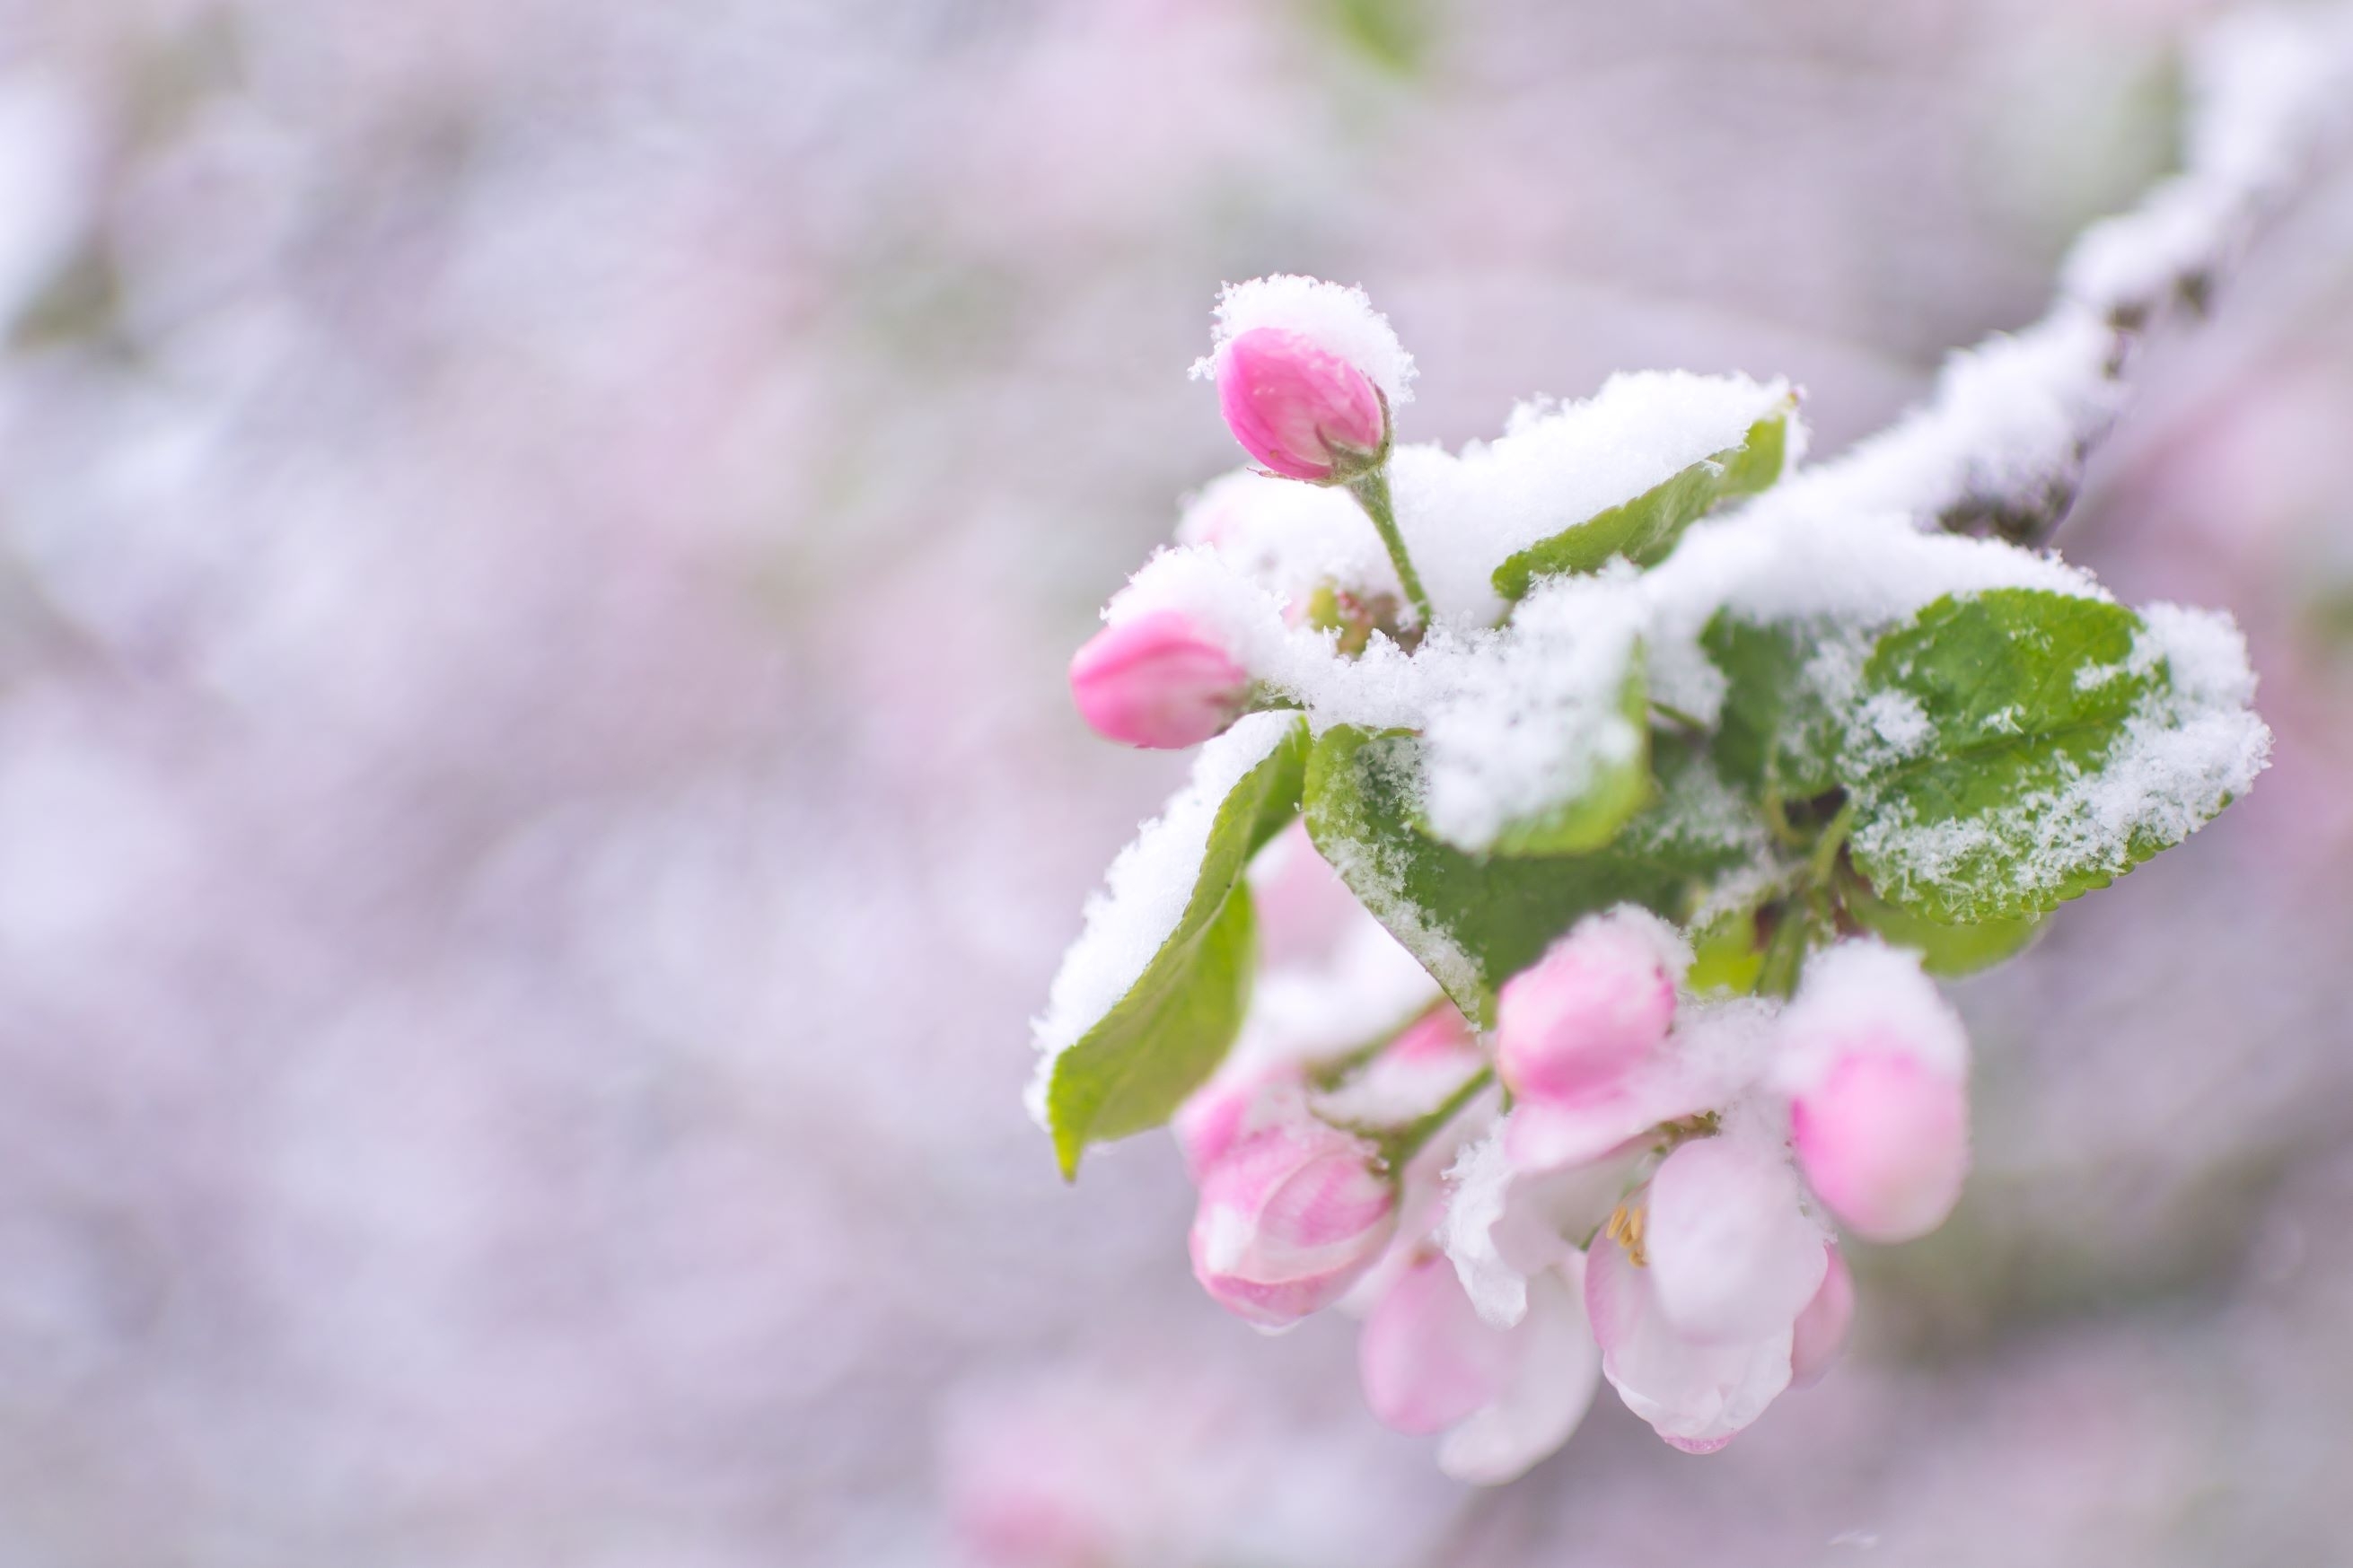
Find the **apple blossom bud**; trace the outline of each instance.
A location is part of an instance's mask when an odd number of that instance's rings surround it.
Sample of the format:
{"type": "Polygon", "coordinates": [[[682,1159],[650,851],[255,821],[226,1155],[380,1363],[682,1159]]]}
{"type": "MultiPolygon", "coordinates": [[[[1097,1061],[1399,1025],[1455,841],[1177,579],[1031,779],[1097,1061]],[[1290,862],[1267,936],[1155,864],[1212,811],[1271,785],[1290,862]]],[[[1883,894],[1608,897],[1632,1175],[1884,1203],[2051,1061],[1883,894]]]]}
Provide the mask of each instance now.
{"type": "Polygon", "coordinates": [[[1171,749],[1195,745],[1221,732],[1245,710],[1250,684],[1249,673],[1189,616],[1174,609],[1142,615],[1106,627],[1085,644],[1072,659],[1069,675],[1074,700],[1086,723],[1106,738],[1141,748],[1171,749]]]}
{"type": "Polygon", "coordinates": [[[1689,958],[1672,929],[1645,911],[1628,908],[1583,921],[1533,966],[1507,981],[1497,996],[1498,1066],[1504,1081],[1521,1100],[1568,1101],[1604,1092],[1667,1037],[1676,1011],[1675,979],[1689,958]]]}
{"type": "Polygon", "coordinates": [[[1493,1402],[1511,1375],[1517,1358],[1511,1331],[1488,1324],[1479,1317],[1447,1258],[1434,1256],[1419,1258],[1390,1286],[1366,1320],[1359,1342],[1359,1372],[1366,1401],[1375,1417],[1396,1431],[1418,1435],[1444,1431],[1493,1402]]]}
{"type": "Polygon", "coordinates": [[[1856,1306],[1852,1276],[1835,1246],[1827,1246],[1827,1270],[1813,1298],[1794,1321],[1791,1357],[1793,1387],[1810,1386],[1821,1379],[1843,1352],[1856,1306]]]}
{"type": "Polygon", "coordinates": [[[1968,1164],[1967,1093],[1962,1081],[1894,1043],[1864,1042],[1841,1055],[1813,1085],[1792,1098],[1791,1124],[1794,1143],[1810,1184],[1826,1205],[1857,1233],[1873,1241],[1898,1242],[1923,1237],[1942,1223],[1957,1202],[1968,1164]]]}
{"type": "Polygon", "coordinates": [[[1683,1143],[1669,1155],[1651,1179],[1642,1242],[1661,1308],[1680,1332],[1711,1343],[1748,1340],[1786,1329],[1818,1291],[1825,1265],[1822,1228],[1804,1213],[1799,1185],[1781,1150],[1746,1139],[1717,1135],[1683,1143]]]}
{"type": "Polygon", "coordinates": [[[1218,1303],[1262,1328],[1281,1329],[1334,1302],[1380,1258],[1396,1226],[1396,1191],[1363,1141],[1310,1117],[1250,1131],[1224,1151],[1203,1173],[1189,1246],[1196,1276],[1218,1303]]]}
{"type": "Polygon", "coordinates": [[[1229,1150],[1245,1138],[1275,1126],[1309,1118],[1304,1080],[1297,1068],[1290,1065],[1235,1067],[1230,1065],[1188,1097],[1169,1121],[1187,1173],[1198,1185],[1229,1150]]]}
{"type": "Polygon", "coordinates": [[[1343,482],[1377,465],[1388,444],[1388,415],[1383,397],[1360,368],[1298,332],[1261,326],[1240,333],[1225,345],[1216,363],[1221,410],[1235,438],[1269,470],[1287,478],[1322,483],[1343,482]]]}

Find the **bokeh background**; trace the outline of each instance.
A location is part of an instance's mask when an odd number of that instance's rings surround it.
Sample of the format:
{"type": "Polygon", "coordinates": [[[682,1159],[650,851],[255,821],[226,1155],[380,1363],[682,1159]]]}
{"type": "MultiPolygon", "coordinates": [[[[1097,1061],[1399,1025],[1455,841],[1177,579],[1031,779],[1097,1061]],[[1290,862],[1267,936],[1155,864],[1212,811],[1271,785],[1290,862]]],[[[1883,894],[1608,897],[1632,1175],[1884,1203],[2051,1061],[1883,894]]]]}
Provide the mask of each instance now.
{"type": "Polygon", "coordinates": [[[2338,1560],[2353,1519],[2353,167],[2341,161],[2263,234],[2207,323],[2158,342],[2061,545],[2127,596],[2227,605],[2250,631],[2279,752],[2262,787],[2192,843],[2064,913],[2025,960],[1962,991],[1978,1047],[1979,1171],[1961,1215],[1932,1242],[1863,1256],[1861,1335],[1846,1368],[1708,1459],[1672,1453],[1607,1396],[1567,1449],[1511,1489],[1471,1493],[1362,1411],[1345,1321],[1262,1341],[1198,1295],[1182,1251],[1190,1196],[1166,1139],[1138,1139],[1066,1190],[1019,1106],[1029,1017],[1100,869],[1185,765],[1094,742],[1067,707],[1062,664],[1188,489],[1237,460],[1190,363],[1220,280],[1297,269],[1366,284],[1423,364],[1409,439],[1487,434],[1521,394],[1580,395],[1618,367],[1788,374],[1827,452],[1917,396],[1945,350],[2039,315],[2066,239],[2169,166],[2196,0],[0,0],[0,1563],[16,1566],[1293,1568],[1549,1564],[2308,1564],[2338,1560]]]}

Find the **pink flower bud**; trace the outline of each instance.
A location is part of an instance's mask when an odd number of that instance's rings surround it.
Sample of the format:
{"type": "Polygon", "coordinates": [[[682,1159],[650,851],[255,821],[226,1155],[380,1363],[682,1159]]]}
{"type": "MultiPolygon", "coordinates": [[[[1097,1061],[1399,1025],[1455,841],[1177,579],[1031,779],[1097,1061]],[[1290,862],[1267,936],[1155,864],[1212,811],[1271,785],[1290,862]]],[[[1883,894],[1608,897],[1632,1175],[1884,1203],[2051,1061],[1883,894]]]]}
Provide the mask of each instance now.
{"type": "Polygon", "coordinates": [[[1388,440],[1387,406],[1372,382],[1355,364],[1296,332],[1261,326],[1241,333],[1224,346],[1216,366],[1221,409],[1235,438],[1267,468],[1283,477],[1322,483],[1343,481],[1376,465],[1388,440]]]}
{"type": "Polygon", "coordinates": [[[1498,1065],[1504,1082],[1523,1100],[1565,1103],[1611,1090],[1627,1071],[1665,1041],[1676,1011],[1675,980],[1684,958],[1672,931],[1646,912],[1630,909],[1588,918],[1554,945],[1535,965],[1506,981],[1498,996],[1498,1065]]]}
{"type": "Polygon", "coordinates": [[[1314,1119],[1300,1119],[1250,1132],[1225,1150],[1204,1173],[1189,1247],[1196,1275],[1214,1300],[1253,1323],[1270,1329],[1285,1327],[1335,1300],[1380,1258],[1396,1226],[1393,1184],[1373,1166],[1373,1152],[1358,1139],[1314,1119]]]}
{"type": "Polygon", "coordinates": [[[1274,1126],[1308,1119],[1304,1081],[1297,1068],[1286,1066],[1229,1067],[1188,1097],[1170,1121],[1188,1175],[1198,1185],[1219,1161],[1242,1139],[1274,1126]]]}
{"type": "Polygon", "coordinates": [[[1787,1329],[1819,1289],[1826,1260],[1821,1227],[1803,1212],[1799,1184],[1779,1148],[1720,1135],[1685,1143],[1670,1154],[1651,1179],[1643,1244],[1660,1309],[1677,1331],[1699,1342],[1745,1342],[1787,1329]]]}
{"type": "Polygon", "coordinates": [[[1828,1264],[1822,1283],[1794,1324],[1791,1357],[1793,1387],[1806,1387],[1820,1380],[1842,1352],[1852,1324],[1855,1304],[1852,1277],[1835,1246],[1826,1247],[1828,1264]]]}
{"type": "Polygon", "coordinates": [[[1813,1085],[1792,1098],[1791,1122],[1794,1143],[1810,1184],[1825,1204],[1855,1232],[1873,1241],[1898,1242],[1923,1237],[1942,1223],[1957,1202],[1968,1163],[1966,1089],[1959,1079],[1896,1045],[1865,1043],[1839,1056],[1813,1085]]]}
{"type": "Polygon", "coordinates": [[[1441,1432],[1494,1401],[1516,1366],[1513,1331],[1482,1321],[1463,1289],[1451,1263],[1442,1257],[1426,1257],[1415,1262],[1388,1289],[1366,1320],[1359,1342],[1359,1370],[1366,1402],[1377,1419],[1395,1430],[1417,1435],[1441,1432]]]}
{"type": "Polygon", "coordinates": [[[1161,610],[1108,626],[1082,646],[1071,661],[1070,676],[1074,700],[1088,724],[1106,738],[1141,748],[1171,749],[1194,745],[1221,732],[1244,710],[1250,684],[1249,673],[1190,617],[1176,610],[1161,610]]]}

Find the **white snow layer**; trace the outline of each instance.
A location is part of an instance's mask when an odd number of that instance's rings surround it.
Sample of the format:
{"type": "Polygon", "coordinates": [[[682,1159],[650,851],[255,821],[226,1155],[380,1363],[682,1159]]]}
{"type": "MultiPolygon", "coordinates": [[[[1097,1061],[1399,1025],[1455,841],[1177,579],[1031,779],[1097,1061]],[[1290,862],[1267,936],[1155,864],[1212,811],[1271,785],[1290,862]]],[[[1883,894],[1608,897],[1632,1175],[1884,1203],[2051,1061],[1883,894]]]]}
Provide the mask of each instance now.
{"type": "Polygon", "coordinates": [[[1383,314],[1375,309],[1363,289],[1304,276],[1278,274],[1225,286],[1216,308],[1212,351],[1191,367],[1195,378],[1213,379],[1233,338],[1266,326],[1294,332],[1355,365],[1383,392],[1392,408],[1410,401],[1414,363],[1383,314]]]}
{"type": "MultiPolygon", "coordinates": [[[[1493,587],[1492,574],[1508,559],[1574,525],[1642,495],[1683,469],[1741,444],[1750,426],[1788,402],[1788,384],[1677,372],[1646,372],[1615,374],[1590,399],[1555,405],[1538,400],[1514,408],[1503,436],[1491,442],[1472,442],[1455,456],[1434,445],[1399,447],[1392,455],[1391,478],[1398,523],[1441,626],[1482,626],[1494,623],[1505,607],[1493,587]]],[[[1788,461],[1803,445],[1793,410],[1788,461]]]]}
{"type": "Polygon", "coordinates": [[[1287,713],[1249,715],[1199,750],[1190,781],[1115,858],[1106,874],[1105,886],[1085,904],[1083,931],[1064,955],[1032,1036],[1041,1058],[1030,1091],[1030,1112],[1043,1122],[1043,1095],[1056,1058],[1091,1030],[1132,987],[1175,930],[1194,892],[1217,814],[1236,784],[1271,754],[1296,720],[1287,713]]]}

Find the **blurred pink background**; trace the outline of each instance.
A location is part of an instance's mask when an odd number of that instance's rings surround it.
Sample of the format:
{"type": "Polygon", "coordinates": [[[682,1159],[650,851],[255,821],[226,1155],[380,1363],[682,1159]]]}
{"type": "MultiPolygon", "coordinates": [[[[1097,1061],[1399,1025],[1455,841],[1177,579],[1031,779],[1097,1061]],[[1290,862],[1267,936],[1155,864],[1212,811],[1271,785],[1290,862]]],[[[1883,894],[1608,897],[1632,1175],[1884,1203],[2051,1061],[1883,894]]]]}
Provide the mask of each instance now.
{"type": "Polygon", "coordinates": [[[1422,363],[1408,439],[1488,434],[1521,394],[1582,395],[1613,369],[1667,365],[1795,377],[1822,452],[1873,429],[1920,392],[1943,351],[2039,315],[2066,239],[2169,166],[2191,1],[684,0],[0,0],[0,1563],[1286,1568],[1538,1564],[2306,1564],[2336,1559],[2353,1518],[2353,164],[2339,162],[2258,241],[2208,326],[2161,341],[2060,545],[2127,597],[2226,605],[2251,634],[2279,753],[2261,788],[2191,844],[2063,914],[2024,961],[1961,989],[1978,1046],[1978,1172],[1959,1217],[1931,1243],[1862,1254],[1860,1340],[1845,1368],[1712,1458],[1682,1457],[1608,1399],[1562,1453],[1507,1489],[1468,1492],[1363,1411],[1345,1323],[1262,1341],[1199,1295],[1182,1247],[1189,1195],[1167,1139],[1137,1139],[1066,1189],[1020,1107],[1030,1016],[1100,869],[1184,766],[1096,742],[1068,708],[1063,663],[1190,489],[1237,460],[1191,362],[1219,281],[1282,268],[1365,283],[1422,363]]]}

